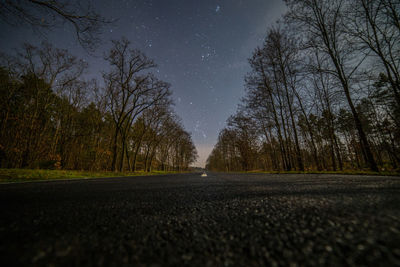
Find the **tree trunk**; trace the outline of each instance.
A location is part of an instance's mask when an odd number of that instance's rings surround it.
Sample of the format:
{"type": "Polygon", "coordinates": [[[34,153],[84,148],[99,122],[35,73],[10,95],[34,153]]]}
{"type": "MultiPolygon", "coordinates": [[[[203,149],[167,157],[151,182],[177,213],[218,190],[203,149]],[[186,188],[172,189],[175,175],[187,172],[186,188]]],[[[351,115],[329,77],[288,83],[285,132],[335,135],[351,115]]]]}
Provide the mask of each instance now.
{"type": "Polygon", "coordinates": [[[115,172],[116,170],[117,151],[117,147],[118,135],[119,130],[120,129],[116,128],[114,134],[112,150],[112,157],[111,170],[115,172]]]}

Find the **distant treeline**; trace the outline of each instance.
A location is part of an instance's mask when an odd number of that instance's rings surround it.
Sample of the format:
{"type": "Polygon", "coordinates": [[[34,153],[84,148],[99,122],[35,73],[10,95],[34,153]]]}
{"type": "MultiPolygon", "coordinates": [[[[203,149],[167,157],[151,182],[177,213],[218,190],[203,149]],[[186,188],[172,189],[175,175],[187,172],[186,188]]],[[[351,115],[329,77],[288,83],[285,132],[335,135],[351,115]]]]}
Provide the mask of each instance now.
{"type": "Polygon", "coordinates": [[[246,94],[239,107],[237,113],[228,119],[226,128],[221,131],[217,143],[207,161],[207,168],[212,170],[227,171],[268,170],[328,170],[369,169],[373,171],[384,170],[399,170],[400,163],[400,1],[390,0],[286,0],[288,11],[279,23],[269,30],[263,45],[255,49],[249,61],[252,70],[245,76],[246,94]]]}
{"type": "Polygon", "coordinates": [[[82,76],[87,67],[86,63],[69,54],[66,50],[57,49],[44,42],[40,48],[25,44],[16,55],[1,55],[0,76],[0,168],[54,168],[61,169],[126,171],[145,170],[184,170],[196,160],[197,153],[189,133],[185,131],[179,119],[172,109],[170,85],[154,76],[155,63],[138,50],[131,48],[128,40],[113,41],[113,46],[104,57],[109,67],[104,72],[102,86],[95,80],[85,81],[82,76]]]}

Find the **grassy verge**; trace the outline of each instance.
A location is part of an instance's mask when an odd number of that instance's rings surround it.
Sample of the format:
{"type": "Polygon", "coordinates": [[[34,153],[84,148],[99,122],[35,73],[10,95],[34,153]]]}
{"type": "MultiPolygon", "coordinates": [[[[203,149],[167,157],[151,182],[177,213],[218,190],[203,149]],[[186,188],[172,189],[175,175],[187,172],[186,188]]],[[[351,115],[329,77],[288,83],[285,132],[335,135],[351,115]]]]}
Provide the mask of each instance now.
{"type": "Polygon", "coordinates": [[[140,176],[169,174],[178,173],[178,172],[157,171],[147,172],[94,172],[86,171],[64,170],[52,170],[30,169],[0,169],[0,183],[17,182],[39,181],[50,180],[70,179],[93,178],[113,177],[130,176],[140,176]]]}
{"type": "Polygon", "coordinates": [[[400,176],[400,172],[396,172],[386,171],[378,172],[359,170],[354,170],[334,171],[302,171],[304,172],[298,171],[266,171],[257,170],[253,171],[249,171],[245,173],[255,173],[276,174],[332,174],[353,175],[365,175],[386,176],[400,176]]]}

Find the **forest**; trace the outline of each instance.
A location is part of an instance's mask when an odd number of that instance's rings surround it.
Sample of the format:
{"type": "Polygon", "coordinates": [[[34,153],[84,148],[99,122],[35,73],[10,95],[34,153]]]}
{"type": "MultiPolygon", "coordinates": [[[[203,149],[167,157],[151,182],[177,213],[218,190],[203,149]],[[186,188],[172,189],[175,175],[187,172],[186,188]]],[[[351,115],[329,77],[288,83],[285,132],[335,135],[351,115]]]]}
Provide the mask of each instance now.
{"type": "Polygon", "coordinates": [[[217,171],[341,171],[345,170],[398,171],[400,164],[400,2],[391,0],[286,0],[288,11],[275,26],[270,28],[263,43],[253,51],[249,61],[251,71],[245,77],[245,94],[235,113],[227,121],[226,127],[220,131],[217,143],[207,161],[207,169],[217,171]]]}
{"type": "Polygon", "coordinates": [[[104,57],[108,67],[102,72],[102,81],[85,79],[85,72],[88,67],[86,62],[72,55],[66,50],[56,48],[44,41],[39,48],[26,43],[14,55],[0,54],[0,168],[29,168],[100,171],[150,171],[154,170],[177,171],[187,170],[190,164],[196,160],[197,153],[190,134],[184,128],[179,117],[174,113],[170,85],[154,76],[156,64],[143,53],[133,48],[129,41],[123,38],[112,42],[112,47],[104,57]]]}

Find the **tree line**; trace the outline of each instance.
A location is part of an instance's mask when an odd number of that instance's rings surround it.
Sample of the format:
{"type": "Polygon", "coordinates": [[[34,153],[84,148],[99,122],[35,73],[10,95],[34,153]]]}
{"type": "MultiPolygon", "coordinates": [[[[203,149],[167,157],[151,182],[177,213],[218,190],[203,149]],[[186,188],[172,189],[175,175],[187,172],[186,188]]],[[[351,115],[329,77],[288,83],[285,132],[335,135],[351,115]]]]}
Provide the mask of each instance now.
{"type": "Polygon", "coordinates": [[[125,39],[114,41],[112,47],[105,56],[108,67],[102,74],[101,87],[98,80],[85,80],[84,75],[88,66],[86,62],[73,56],[66,50],[56,48],[45,42],[39,47],[26,44],[14,55],[1,54],[0,59],[0,168],[55,168],[60,169],[125,171],[184,170],[197,159],[197,153],[190,134],[184,129],[179,117],[173,112],[170,85],[154,76],[156,64],[139,50],[132,48],[130,43],[125,39]]]}
{"type": "Polygon", "coordinates": [[[262,45],[256,48],[249,60],[251,70],[245,77],[245,95],[240,104],[236,113],[227,120],[227,126],[220,132],[217,143],[207,161],[207,169],[222,171],[242,171],[255,170],[284,171],[369,169],[373,171],[388,170],[399,170],[400,163],[400,2],[391,0],[285,0],[288,10],[280,22],[269,30],[262,45]]]}

